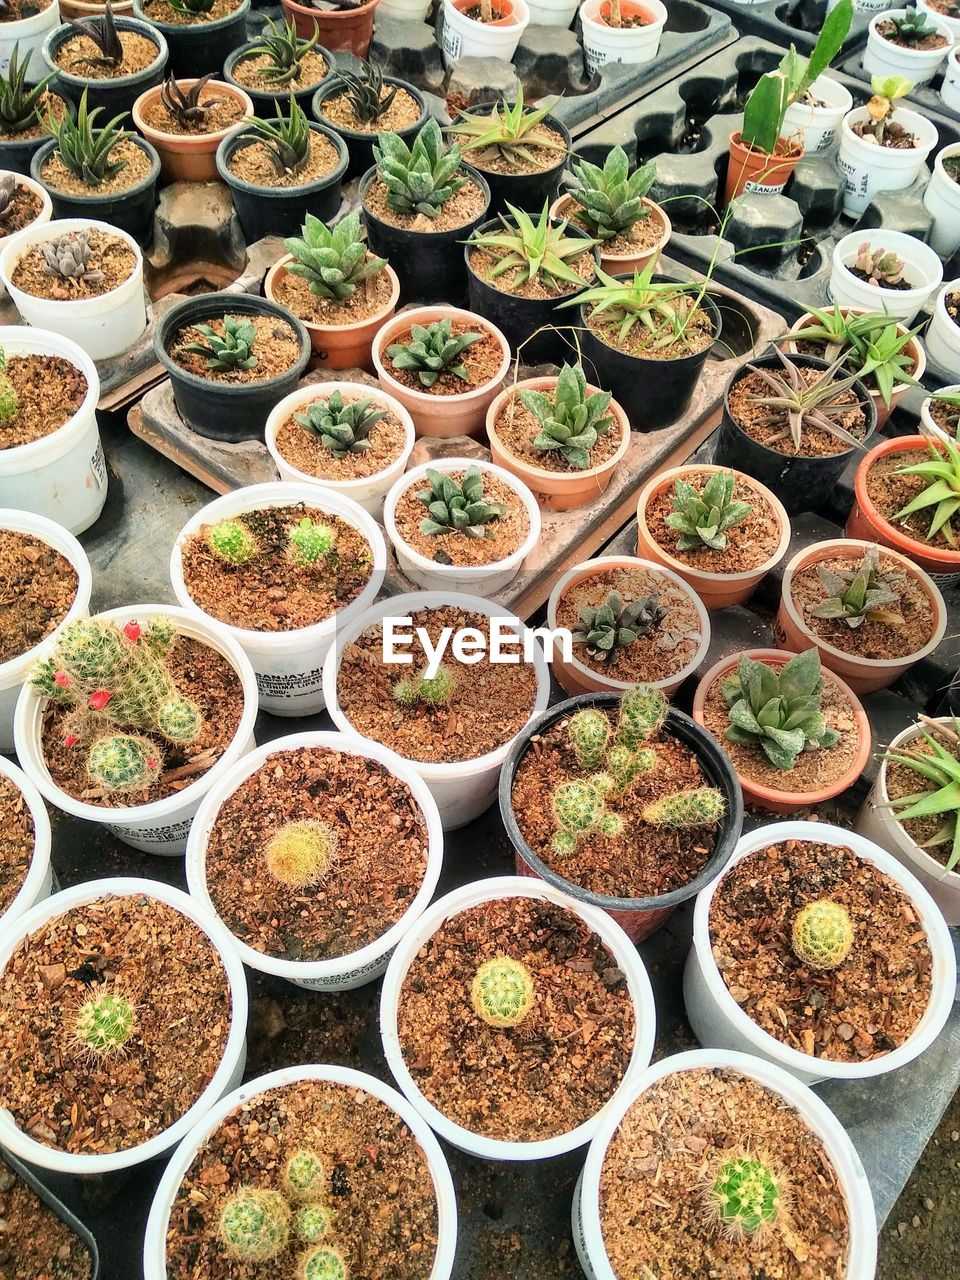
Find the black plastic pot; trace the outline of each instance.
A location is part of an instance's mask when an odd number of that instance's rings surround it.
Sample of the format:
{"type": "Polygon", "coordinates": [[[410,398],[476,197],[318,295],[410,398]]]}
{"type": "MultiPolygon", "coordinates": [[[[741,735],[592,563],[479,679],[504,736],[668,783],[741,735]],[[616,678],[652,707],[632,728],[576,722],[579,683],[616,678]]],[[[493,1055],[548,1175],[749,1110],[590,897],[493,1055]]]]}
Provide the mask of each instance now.
{"type": "Polygon", "coordinates": [[[277,403],[296,388],[309,360],[311,349],[310,338],[302,322],[289,311],[270,300],[244,293],[220,292],[189,298],[166,311],[158,322],[154,338],[154,347],[157,358],[169,374],[178,411],[185,424],[198,433],[208,438],[231,442],[263,438],[266,418],[277,403]],[[206,380],[184,369],[169,357],[168,345],[180,329],[226,315],[255,316],[269,315],[281,319],[298,335],[301,353],[291,368],[279,375],[262,381],[233,385],[206,380]]]}
{"type": "MultiPolygon", "coordinates": [[[[0,170],[7,170],[30,177],[30,167],[33,156],[50,138],[48,134],[43,133],[38,136],[20,139],[0,137],[0,170]]],[[[54,92],[51,86],[50,92],[54,92]]]]}
{"type": "Polygon", "coordinates": [[[262,119],[274,119],[277,114],[277,102],[288,105],[291,89],[300,107],[309,116],[314,95],[322,85],[326,84],[336,69],[336,60],[334,54],[318,45],[313,50],[323,57],[329,69],[322,79],[299,89],[295,83],[277,86],[274,90],[255,89],[241,83],[234,75],[234,69],[250,52],[256,45],[254,41],[244,44],[229,55],[224,64],[223,79],[248,95],[254,103],[255,114],[262,119]]]}
{"type": "Polygon", "coordinates": [[[222,180],[228,185],[244,236],[249,244],[266,236],[290,237],[299,233],[308,212],[326,222],[336,215],[341,205],[341,187],[348,162],[347,146],[336,133],[311,123],[310,128],[326,137],[337,150],[339,158],[333,170],[316,181],[297,187],[274,188],[253,185],[233,174],[226,163],[237,150],[257,140],[257,135],[243,126],[222,141],[216,153],[217,170],[222,180]]]}
{"type": "Polygon", "coordinates": [[[117,17],[115,21],[118,31],[133,31],[151,40],[157,47],[157,58],[147,67],[135,73],[114,78],[99,79],[74,74],[59,67],[55,59],[56,53],[65,42],[77,34],[74,28],[64,24],[53,30],[45,40],[42,49],[43,57],[49,69],[56,73],[55,89],[60,96],[77,105],[86,89],[89,110],[103,106],[107,118],[132,109],[133,103],[140,94],[163,81],[168,60],[168,49],[164,35],[150,23],[133,18],[117,17]]]}
{"type": "Polygon", "coordinates": [[[54,218],[85,218],[106,222],[127,232],[143,245],[152,237],[156,197],[156,188],[160,170],[160,160],[156,149],[144,139],[135,136],[130,140],[145,152],[151,163],[150,173],[140,183],[126,191],[101,195],[92,187],[90,194],[80,196],[60,192],[43,179],[41,172],[44,164],[57,146],[51,138],[35,153],[31,165],[31,176],[46,187],[52,201],[54,218]]]}
{"type": "MultiPolygon", "coordinates": [[[[558,332],[558,327],[569,331],[577,326],[577,312],[571,309],[560,310],[558,305],[577,295],[573,292],[551,299],[532,299],[520,297],[500,290],[480,278],[470,265],[472,246],[466,245],[463,254],[467,270],[469,308],[490,321],[504,333],[514,354],[525,364],[550,363],[560,364],[575,357],[574,334],[558,332]]],[[[491,219],[476,228],[481,233],[503,226],[500,219],[491,219]]],[[[570,225],[566,234],[588,239],[585,233],[570,225]]],[[[600,262],[595,247],[591,252],[595,262],[600,262]]]]}
{"type": "Polygon", "coordinates": [[[212,70],[219,73],[228,55],[247,40],[246,24],[251,0],[241,0],[237,9],[221,18],[210,21],[178,23],[160,21],[151,15],[149,2],[145,5],[142,0],[133,0],[133,14],[160,32],[165,39],[169,50],[169,65],[177,78],[198,78],[212,70]]]}
{"type": "MultiPolygon", "coordinates": [[[[763,483],[778,496],[789,514],[816,509],[827,501],[857,449],[851,449],[829,456],[788,456],[757,442],[739,426],[729,409],[729,392],[745,371],[743,365],[734,375],[724,393],[723,411],[714,460],[716,464],[741,470],[763,483]]],[[[853,385],[868,420],[862,442],[867,447],[876,428],[876,407],[864,384],[858,382],[853,385]]],[[[828,363],[813,356],[796,355],[789,357],[796,365],[826,370],[828,363]]],[[[760,367],[775,369],[782,366],[775,355],[765,355],[749,362],[760,367]]]]}
{"type": "MultiPolygon", "coordinates": [[[[710,353],[710,347],[699,353],[675,359],[648,359],[619,351],[608,343],[586,323],[585,308],[581,307],[577,312],[581,326],[580,337],[585,365],[595,368],[597,384],[611,392],[627,413],[633,430],[641,432],[656,430],[677,421],[687,409],[704,365],[710,353]]],[[[700,305],[711,315],[714,343],[719,338],[722,324],[719,309],[706,293],[700,305]]],[[[654,275],[653,282],[666,282],[668,277],[654,275]]],[[[629,280],[633,276],[620,274],[616,279],[629,280]]]]}
{"type": "Polygon", "coordinates": [[[405,303],[445,302],[460,306],[467,298],[467,267],[459,246],[486,217],[490,198],[489,188],[482,174],[466,165],[463,170],[485,195],[486,203],[483,211],[469,223],[449,231],[413,230],[395,226],[380,219],[371,213],[363,202],[366,193],[378,176],[376,165],[365,173],[359,185],[362,218],[366,229],[368,245],[374,253],[387,259],[398,275],[405,303]]]}
{"type": "MultiPolygon", "coordinates": [[[[377,141],[377,131],[369,132],[348,129],[328,119],[322,112],[322,104],[327,98],[336,96],[344,92],[344,85],[334,76],[318,89],[312,98],[312,113],[315,119],[326,128],[333,130],[342,136],[348,148],[350,159],[346,175],[348,179],[365,173],[374,162],[373,148],[377,141]]],[[[395,131],[409,146],[427,119],[427,112],[423,96],[412,84],[394,77],[384,76],[383,83],[388,86],[403,88],[415,101],[421,110],[418,119],[408,127],[395,131]]]]}
{"type": "Polygon", "coordinates": [[[731,762],[714,737],[687,715],[670,706],[665,728],[696,755],[707,785],[716,787],[723,794],[727,810],[712,854],[700,872],[685,885],[658,896],[631,898],[612,897],[586,890],[555,872],[531,849],[520,830],[512,806],[512,789],[517,770],[534,736],[542,734],[557,721],[587,708],[617,709],[621,696],[608,691],[581,695],[552,706],[532,721],[515,739],[503,767],[499,783],[500,813],[509,839],[516,853],[518,873],[537,877],[568,894],[577,901],[599,907],[619,922],[634,942],[647,937],[663,923],[676,906],[693,897],[721,873],[739,840],[744,817],[742,791],[731,762]]]}
{"type": "MultiPolygon", "coordinates": [[[[558,153],[557,163],[549,169],[531,174],[521,173],[513,174],[481,170],[491,189],[491,213],[505,212],[507,203],[530,212],[540,213],[545,201],[551,204],[558,194],[560,181],[572,147],[570,134],[566,126],[554,116],[548,115],[542,123],[562,136],[567,148],[567,153],[558,153]]],[[[470,113],[482,114],[493,109],[496,104],[491,102],[470,107],[470,113]]],[[[476,154],[468,151],[464,158],[476,167],[476,154]]],[[[456,132],[455,125],[450,130],[449,138],[455,139],[456,132]]]]}
{"type": "Polygon", "coordinates": [[[30,1167],[26,1165],[8,1151],[4,1150],[0,1153],[0,1159],[19,1180],[23,1182],[52,1213],[80,1240],[89,1255],[90,1263],[90,1280],[99,1280],[100,1270],[100,1261],[96,1240],[91,1232],[39,1179],[30,1167]]]}

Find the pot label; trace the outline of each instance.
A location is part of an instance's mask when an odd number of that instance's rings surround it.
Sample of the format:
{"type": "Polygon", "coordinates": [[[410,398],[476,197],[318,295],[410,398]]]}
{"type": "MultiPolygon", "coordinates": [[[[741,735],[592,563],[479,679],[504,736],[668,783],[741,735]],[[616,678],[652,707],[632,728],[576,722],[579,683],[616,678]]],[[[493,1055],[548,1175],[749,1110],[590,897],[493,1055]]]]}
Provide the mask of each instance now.
{"type": "Polygon", "coordinates": [[[261,697],[277,700],[287,700],[305,697],[316,693],[322,686],[322,666],[302,673],[280,674],[256,672],[258,691],[261,697]]]}
{"type": "Polygon", "coordinates": [[[839,154],[836,161],[838,169],[845,175],[845,191],[848,196],[860,198],[864,198],[868,195],[870,182],[870,175],[868,170],[862,170],[839,154]]]}
{"type": "Polygon", "coordinates": [[[816,152],[821,152],[830,148],[836,143],[836,129],[827,129],[822,134],[819,140],[817,147],[815,148],[816,152]]]}
{"type": "Polygon", "coordinates": [[[782,183],[772,185],[768,185],[748,180],[745,184],[743,192],[764,195],[781,194],[786,184],[782,183]]]}
{"type": "Polygon", "coordinates": [[[176,844],[184,844],[188,836],[192,821],[192,816],[171,824],[152,827],[133,826],[111,823],[105,823],[114,834],[122,840],[128,840],[140,847],[153,845],[176,844]]]}
{"type": "Polygon", "coordinates": [[[97,482],[99,488],[103,488],[107,482],[107,476],[104,452],[102,442],[98,441],[97,447],[90,460],[90,469],[97,482]]]}
{"type": "Polygon", "coordinates": [[[444,22],[442,40],[444,52],[451,58],[459,58],[462,48],[463,42],[461,33],[453,28],[452,24],[444,22]]]}

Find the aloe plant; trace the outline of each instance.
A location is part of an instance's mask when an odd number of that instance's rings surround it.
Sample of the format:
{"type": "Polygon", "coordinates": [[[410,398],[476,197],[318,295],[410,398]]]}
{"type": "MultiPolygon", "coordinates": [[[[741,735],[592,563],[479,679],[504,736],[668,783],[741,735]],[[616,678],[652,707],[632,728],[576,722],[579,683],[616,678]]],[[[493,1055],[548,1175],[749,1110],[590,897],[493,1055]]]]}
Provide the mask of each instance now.
{"type": "Polygon", "coordinates": [[[892,516],[892,520],[900,522],[919,512],[932,510],[931,521],[927,534],[928,541],[940,533],[952,548],[958,545],[952,522],[960,510],[960,449],[955,441],[946,436],[932,437],[925,431],[930,458],[922,463],[898,468],[896,474],[918,476],[926,482],[923,491],[892,516]]]}
{"type": "Polygon", "coordinates": [[[881,757],[887,762],[904,766],[934,786],[890,801],[884,805],[899,822],[932,817],[942,818],[941,826],[922,847],[931,848],[949,843],[951,849],[944,869],[951,872],[960,862],[960,720],[954,718],[951,725],[941,723],[926,716],[920,715],[919,738],[929,749],[905,745],[881,757]]]}
{"type": "Polygon", "coordinates": [[[484,278],[492,282],[497,281],[509,271],[517,268],[518,276],[510,286],[500,285],[505,291],[516,292],[529,282],[538,281],[546,288],[557,293],[563,292],[566,285],[582,286],[586,281],[569,265],[597,244],[593,239],[565,235],[568,222],[552,223],[549,214],[549,202],[545,201],[536,224],[527,212],[507,203],[510,217],[499,215],[501,226],[498,230],[475,233],[468,244],[493,261],[484,278]]]}
{"type": "Polygon", "coordinates": [[[455,122],[448,128],[456,137],[464,153],[495,149],[499,157],[510,167],[519,168],[523,163],[536,164],[531,147],[566,154],[566,145],[559,142],[541,125],[556,103],[556,98],[545,106],[525,111],[522,87],[518,92],[516,100],[512,105],[502,102],[485,115],[462,110],[455,122]]]}

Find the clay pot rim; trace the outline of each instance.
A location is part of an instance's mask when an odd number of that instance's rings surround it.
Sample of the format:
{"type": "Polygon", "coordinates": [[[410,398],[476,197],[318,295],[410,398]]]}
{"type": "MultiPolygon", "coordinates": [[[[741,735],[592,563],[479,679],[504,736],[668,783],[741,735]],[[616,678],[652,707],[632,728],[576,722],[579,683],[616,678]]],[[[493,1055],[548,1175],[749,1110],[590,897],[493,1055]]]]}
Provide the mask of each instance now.
{"type": "Polygon", "coordinates": [[[798,142],[793,140],[799,135],[781,135],[778,139],[773,153],[766,152],[752,144],[742,142],[742,130],[731,131],[729,142],[731,150],[738,149],[748,156],[758,159],[766,159],[783,162],[778,168],[788,163],[798,162],[803,158],[805,151],[802,141],[798,142]]]}
{"type": "MultiPolygon", "coordinates": [[[[391,282],[391,294],[381,309],[372,316],[346,324],[324,324],[298,318],[308,333],[333,333],[356,334],[374,324],[383,324],[388,322],[399,301],[400,283],[395,271],[388,264],[383,269],[391,282]]],[[[273,288],[278,276],[286,271],[286,265],[294,260],[293,254],[286,254],[275,262],[268,271],[264,281],[264,294],[277,306],[285,306],[275,296],[273,288]]]]}
{"type": "Polygon", "coordinates": [[[865,519],[891,540],[894,549],[907,555],[936,561],[948,571],[956,571],[960,564],[960,548],[948,550],[923,543],[904,533],[884,517],[879,511],[868,494],[866,480],[873,465],[889,452],[905,452],[909,450],[926,451],[928,442],[926,437],[918,435],[884,439],[874,445],[862,459],[857,468],[854,485],[856,502],[865,519]]]}
{"type": "Polygon", "coordinates": [[[281,0],[283,8],[314,18],[322,28],[322,22],[332,22],[336,23],[353,19],[366,14],[380,3],[380,0],[368,0],[354,8],[341,11],[332,10],[328,11],[319,10],[307,5],[296,3],[296,0],[281,0]]]}
{"type": "MultiPolygon", "coordinates": [[[[915,359],[911,376],[920,381],[926,369],[926,354],[917,334],[913,334],[907,349],[915,359]]],[[[836,304],[831,303],[821,310],[831,313],[839,309],[844,315],[869,315],[868,308],[850,306],[837,308],[836,304]]],[[[811,312],[804,312],[792,327],[807,327],[817,322],[811,312]]],[[[891,407],[898,392],[902,395],[908,388],[906,384],[895,384],[891,397],[891,407]]],[[[898,335],[903,336],[909,332],[910,327],[902,321],[897,321],[898,335]]],[[[883,404],[879,389],[871,389],[864,380],[869,395],[883,404]]],[[[786,346],[788,354],[801,354],[797,349],[795,342],[791,340],[786,346]]]]}
{"type": "MultiPolygon", "coordinates": [[[[635,251],[627,253],[604,252],[604,241],[600,242],[597,247],[601,258],[613,262],[627,262],[639,257],[648,255],[652,257],[662,252],[672,235],[672,224],[665,210],[659,204],[648,197],[643,197],[641,203],[657,215],[663,228],[663,235],[654,245],[645,247],[639,246],[635,251]]],[[[552,220],[562,220],[567,216],[564,210],[567,202],[576,202],[576,193],[568,190],[562,192],[550,207],[549,214],[552,220]]]]}
{"type": "MultiPolygon", "coordinates": [[[[156,138],[162,140],[161,146],[169,150],[168,143],[207,143],[216,139],[217,144],[243,121],[235,121],[219,130],[196,134],[181,134],[169,133],[146,122],[143,118],[143,108],[159,98],[163,85],[158,85],[145,90],[135,101],[131,110],[132,122],[149,142],[156,138]]],[[[207,82],[207,87],[217,91],[225,91],[229,96],[240,99],[247,115],[253,114],[253,102],[245,91],[228,81],[215,79],[207,82]]],[[[176,80],[177,85],[190,89],[201,77],[183,77],[176,80]]],[[[200,148],[189,146],[183,149],[192,151],[200,148]]]]}
{"type": "Polygon", "coordinates": [[[406,397],[419,407],[449,404],[459,407],[485,393],[490,387],[498,385],[507,376],[513,357],[508,341],[501,331],[484,317],[475,312],[441,303],[421,305],[393,316],[385,322],[375,336],[372,347],[372,359],[379,378],[387,381],[389,394],[397,394],[392,388],[400,388],[397,398],[406,397]],[[451,395],[439,396],[407,386],[394,379],[390,371],[381,360],[381,354],[388,341],[393,341],[399,326],[409,328],[414,323],[431,323],[447,317],[483,328],[499,342],[503,353],[501,364],[496,374],[479,386],[451,395]],[[433,314],[428,318],[423,315],[426,311],[433,314]]]}

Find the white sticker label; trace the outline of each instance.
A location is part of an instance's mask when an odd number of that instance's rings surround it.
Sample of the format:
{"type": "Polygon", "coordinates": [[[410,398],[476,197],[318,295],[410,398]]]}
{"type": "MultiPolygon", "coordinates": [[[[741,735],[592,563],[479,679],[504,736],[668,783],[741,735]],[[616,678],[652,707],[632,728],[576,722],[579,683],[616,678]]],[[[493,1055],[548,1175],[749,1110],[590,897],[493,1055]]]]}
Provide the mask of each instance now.
{"type": "Polygon", "coordinates": [[[744,192],[764,195],[781,194],[786,183],[782,183],[775,185],[766,185],[748,180],[745,184],[744,192]]]}
{"type": "Polygon", "coordinates": [[[98,441],[97,447],[90,460],[90,468],[100,488],[104,487],[107,482],[107,476],[105,458],[102,443],[98,441]]]}
{"type": "Polygon", "coordinates": [[[449,24],[445,22],[443,30],[443,48],[445,53],[454,59],[459,58],[462,47],[462,36],[460,32],[455,29],[449,24]]]}

